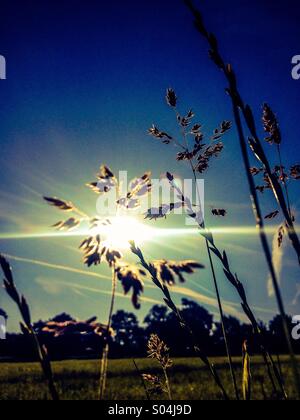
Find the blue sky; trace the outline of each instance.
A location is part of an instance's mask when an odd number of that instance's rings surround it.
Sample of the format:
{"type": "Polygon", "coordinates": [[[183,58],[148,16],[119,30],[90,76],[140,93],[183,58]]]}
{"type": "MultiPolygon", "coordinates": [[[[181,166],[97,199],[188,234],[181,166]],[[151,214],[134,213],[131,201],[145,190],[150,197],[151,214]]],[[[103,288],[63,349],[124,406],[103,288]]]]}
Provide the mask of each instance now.
{"type": "MultiPolygon", "coordinates": [[[[174,133],[173,115],[163,100],[166,88],[172,86],[180,98],[179,106],[183,113],[192,107],[208,134],[224,119],[232,120],[230,102],[224,91],[226,82],[207,57],[207,47],[193,27],[191,15],[180,0],[109,1],[29,1],[6,2],[2,9],[0,52],[7,59],[7,80],[0,81],[1,97],[0,117],[1,167],[0,209],[1,251],[19,259],[12,260],[16,281],[30,302],[34,318],[47,318],[63,310],[83,319],[95,314],[105,321],[108,308],[109,279],[93,277],[93,272],[105,277],[110,274],[105,267],[87,270],[83,265],[77,249],[80,238],[6,239],[9,234],[16,235],[49,232],[49,227],[59,216],[42,202],[42,195],[58,196],[74,201],[87,210],[95,211],[96,197],[84,187],[85,183],[92,180],[100,164],[105,163],[115,171],[127,169],[132,177],[150,169],[156,178],[168,170],[189,178],[188,168],[176,162],[174,149],[160,144],[147,136],[147,130],[154,122],[163,129],[174,133]]],[[[300,83],[291,79],[291,58],[300,53],[300,9],[299,2],[291,0],[265,1],[199,1],[207,23],[221,40],[220,44],[225,56],[235,67],[243,95],[252,106],[258,119],[261,118],[261,106],[264,101],[270,103],[278,115],[283,133],[282,157],[287,164],[299,163],[299,141],[298,136],[300,83]]],[[[236,134],[234,129],[225,139],[225,151],[205,176],[206,204],[225,207],[229,212],[226,221],[207,217],[210,226],[253,226],[253,217],[236,134]]],[[[220,247],[226,247],[234,267],[245,284],[251,302],[256,308],[258,317],[267,320],[277,312],[274,299],[268,296],[266,282],[268,275],[257,235],[222,235],[217,237],[220,247]]],[[[202,238],[180,235],[176,240],[172,238],[144,244],[144,250],[148,258],[196,259],[208,264],[202,238]]],[[[297,291],[298,267],[293,253],[287,244],[282,277],[282,288],[288,311],[293,314],[299,313],[300,301],[294,302],[297,291]]],[[[175,292],[177,302],[183,296],[194,298],[216,312],[208,269],[188,281],[184,289],[175,292]]],[[[230,313],[239,313],[238,298],[218,268],[218,276],[222,293],[230,313]]],[[[18,315],[2,290],[0,294],[0,305],[10,314],[9,329],[17,328],[18,315]]],[[[160,293],[146,286],[144,307],[138,314],[141,319],[153,303],[161,300],[160,293]]],[[[299,183],[291,186],[292,205],[299,206],[299,183]]],[[[263,199],[265,213],[277,207],[270,195],[263,199]]],[[[158,222],[157,227],[183,226],[175,216],[169,222],[158,222]]],[[[131,310],[130,301],[120,296],[116,307],[131,310]]],[[[267,144],[267,149],[277,162],[267,144]]]]}

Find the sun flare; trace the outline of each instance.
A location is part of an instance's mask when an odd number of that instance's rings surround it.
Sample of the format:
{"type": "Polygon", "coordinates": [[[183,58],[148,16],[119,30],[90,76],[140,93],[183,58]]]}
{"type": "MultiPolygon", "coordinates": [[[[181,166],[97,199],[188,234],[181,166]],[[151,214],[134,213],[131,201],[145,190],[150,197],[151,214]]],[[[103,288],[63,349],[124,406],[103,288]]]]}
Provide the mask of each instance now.
{"type": "Polygon", "coordinates": [[[102,226],[99,233],[105,235],[105,242],[109,247],[119,249],[129,249],[130,245],[129,242],[134,241],[138,246],[145,242],[151,239],[153,235],[152,229],[135,219],[130,217],[121,216],[110,219],[110,224],[106,226],[102,226]]]}

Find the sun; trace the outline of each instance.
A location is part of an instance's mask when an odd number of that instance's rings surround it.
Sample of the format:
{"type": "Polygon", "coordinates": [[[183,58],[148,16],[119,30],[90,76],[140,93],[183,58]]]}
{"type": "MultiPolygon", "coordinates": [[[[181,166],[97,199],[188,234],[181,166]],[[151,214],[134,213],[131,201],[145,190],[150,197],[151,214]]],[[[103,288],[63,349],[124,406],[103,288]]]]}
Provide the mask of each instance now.
{"type": "Polygon", "coordinates": [[[151,228],[145,225],[134,218],[122,216],[118,216],[110,219],[110,224],[106,226],[102,226],[100,233],[105,236],[105,242],[110,248],[119,249],[130,249],[129,241],[134,241],[138,246],[145,242],[149,240],[153,237],[153,233],[151,228]]]}

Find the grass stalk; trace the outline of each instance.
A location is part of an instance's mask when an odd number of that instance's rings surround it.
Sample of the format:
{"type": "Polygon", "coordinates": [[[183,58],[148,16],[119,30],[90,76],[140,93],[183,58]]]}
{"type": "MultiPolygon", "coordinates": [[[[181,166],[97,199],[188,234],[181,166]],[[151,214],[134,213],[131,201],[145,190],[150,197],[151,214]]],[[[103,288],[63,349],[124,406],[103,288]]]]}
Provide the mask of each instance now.
{"type": "Polygon", "coordinates": [[[283,328],[291,360],[291,363],[295,382],[298,392],[298,396],[300,400],[300,380],[298,371],[297,362],[292,345],[291,338],[287,322],[287,317],[277,277],[272,258],[272,254],[270,248],[265,230],[263,218],[257,193],[253,177],[250,168],[250,164],[247,147],[247,143],[244,135],[239,110],[237,106],[233,101],[233,106],[234,116],[238,132],[246,172],[248,180],[252,203],[253,205],[253,209],[259,231],[260,238],[271,277],[280,315],[282,320],[283,328]]]}
{"type": "Polygon", "coordinates": [[[197,30],[208,42],[210,49],[209,53],[212,60],[220,70],[222,70],[226,78],[229,83],[230,89],[227,90],[231,98],[233,105],[237,107],[239,112],[244,116],[245,122],[251,134],[252,138],[249,138],[249,143],[252,150],[257,159],[261,162],[269,178],[275,198],[281,209],[286,221],[288,229],[288,236],[297,255],[299,266],[300,264],[300,242],[296,232],[293,219],[290,214],[288,205],[285,199],[285,196],[279,181],[272,171],[270,164],[265,153],[258,135],[254,118],[252,111],[249,105],[246,105],[238,89],[236,78],[231,66],[226,64],[219,50],[218,42],[214,34],[210,33],[205,26],[203,20],[201,13],[195,7],[192,0],[183,0],[184,2],[191,11],[194,17],[197,30]]]}
{"type": "Polygon", "coordinates": [[[137,248],[135,244],[131,241],[131,249],[132,253],[138,257],[142,266],[143,266],[146,271],[148,271],[155,286],[159,288],[162,292],[164,296],[164,300],[168,307],[172,310],[176,317],[181,327],[186,330],[190,337],[193,344],[194,350],[195,352],[209,370],[216,384],[220,390],[225,400],[229,400],[227,393],[214,366],[205,354],[201,349],[191,329],[183,318],[180,312],[171,297],[168,287],[164,284],[158,279],[157,274],[155,267],[151,264],[147,263],[141,250],[142,249],[137,248]]]}
{"type": "Polygon", "coordinates": [[[284,175],[283,165],[283,161],[282,157],[280,144],[277,144],[277,151],[278,155],[281,174],[282,180],[284,187],[286,198],[287,206],[291,220],[293,217],[291,209],[291,203],[289,195],[288,187],[286,179],[284,175]]]}
{"type": "Polygon", "coordinates": [[[232,101],[234,116],[236,125],[245,168],[249,186],[253,210],[261,241],[268,267],[270,271],[273,286],[279,310],[282,320],[284,332],[290,355],[291,363],[296,387],[300,399],[300,381],[296,358],[293,349],[286,319],[286,315],[283,301],[279,285],[273,263],[272,256],[264,227],[264,223],[261,211],[258,197],[250,166],[246,140],[241,119],[240,110],[245,118],[246,123],[253,138],[249,140],[251,148],[258,159],[262,162],[270,180],[274,194],[282,210],[286,220],[288,228],[288,234],[296,252],[300,264],[300,243],[294,227],[294,224],[280,184],[272,172],[271,167],[269,163],[257,134],[253,115],[250,107],[245,105],[238,90],[236,77],[232,69],[231,65],[226,65],[219,51],[218,43],[214,35],[208,32],[203,22],[202,16],[199,11],[195,9],[191,0],[184,0],[194,15],[197,29],[207,40],[211,48],[210,54],[213,61],[224,73],[229,84],[227,91],[232,101]]]}
{"type": "Polygon", "coordinates": [[[164,374],[166,387],[168,395],[169,400],[172,401],[172,395],[171,390],[170,383],[168,375],[167,370],[166,368],[163,368],[163,372],[164,374]]]}
{"type": "MultiPolygon", "coordinates": [[[[233,389],[237,400],[240,400],[239,394],[236,377],[233,365],[232,357],[231,353],[227,334],[225,324],[224,312],[220,292],[218,282],[209,244],[207,238],[205,238],[205,241],[207,253],[215,291],[217,300],[220,317],[221,324],[222,328],[222,332],[224,340],[226,353],[232,381],[233,389]]],[[[200,191],[197,182],[197,176],[193,161],[190,157],[188,161],[192,171],[196,187],[198,199],[198,204],[202,207],[200,191]]],[[[185,150],[189,153],[189,145],[185,128],[182,126],[182,135],[185,146],[185,150]]],[[[175,107],[174,110],[178,121],[179,114],[175,107]]],[[[203,227],[205,230],[205,222],[203,219],[203,227]]]]}
{"type": "MultiPolygon", "coordinates": [[[[271,367],[280,387],[282,393],[282,397],[286,399],[286,393],[284,389],[283,381],[278,370],[277,366],[268,350],[262,333],[258,323],[248,303],[246,293],[243,285],[236,274],[234,274],[231,268],[228,257],[225,251],[221,251],[217,246],[215,242],[212,234],[208,229],[204,229],[202,225],[199,225],[201,235],[209,242],[209,249],[215,254],[222,264],[224,273],[228,280],[233,285],[241,299],[241,305],[244,312],[252,325],[254,333],[258,339],[260,347],[267,369],[269,377],[273,387],[273,391],[277,394],[277,388],[272,374],[271,367]]],[[[166,174],[172,186],[178,194],[178,199],[179,197],[184,203],[186,200],[182,192],[174,182],[174,177],[170,174],[166,174]]]]}
{"type": "Polygon", "coordinates": [[[107,328],[106,343],[103,350],[100,368],[100,372],[99,395],[99,400],[103,400],[105,392],[107,379],[108,364],[109,352],[109,345],[110,333],[112,322],[112,318],[114,310],[116,293],[117,279],[116,271],[116,267],[115,262],[112,266],[112,286],[111,301],[108,321],[107,328]]]}
{"type": "Polygon", "coordinates": [[[141,380],[142,387],[144,388],[146,397],[149,402],[151,400],[149,394],[145,381],[142,374],[141,373],[135,360],[133,358],[133,363],[137,372],[137,373],[139,376],[141,380]]]}
{"type": "Polygon", "coordinates": [[[27,301],[24,296],[21,296],[18,291],[14,282],[12,271],[10,266],[6,259],[0,254],[0,264],[5,277],[4,283],[4,287],[6,291],[9,296],[16,304],[22,317],[23,323],[21,326],[23,333],[30,335],[33,339],[36,349],[38,357],[42,370],[47,381],[49,392],[53,401],[59,401],[59,395],[54,382],[53,374],[51,365],[46,347],[41,344],[37,335],[32,325],[31,318],[30,310],[27,301]]]}
{"type": "MultiPolygon", "coordinates": [[[[209,245],[208,239],[205,237],[205,242],[210,264],[213,280],[218,306],[219,311],[222,330],[228,362],[234,390],[237,400],[239,400],[239,394],[236,377],[233,364],[232,355],[230,350],[228,338],[225,325],[225,320],[223,307],[220,294],[218,283],[213,262],[212,258],[212,254],[209,245]]],[[[199,199],[200,203],[200,195],[199,190],[197,184],[197,179],[195,169],[192,162],[190,161],[192,168],[194,178],[197,188],[197,192],[199,199]]],[[[203,228],[205,229],[205,224],[203,224],[203,228]]]]}

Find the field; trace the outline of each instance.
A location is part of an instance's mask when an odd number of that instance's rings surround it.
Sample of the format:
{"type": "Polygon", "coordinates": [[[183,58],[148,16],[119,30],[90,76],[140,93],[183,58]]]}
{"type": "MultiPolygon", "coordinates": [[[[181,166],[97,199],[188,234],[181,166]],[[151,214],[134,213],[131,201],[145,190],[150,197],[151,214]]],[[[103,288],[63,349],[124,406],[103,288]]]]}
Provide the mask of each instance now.
{"type": "MultiPolygon", "coordinates": [[[[44,400],[49,399],[48,392],[41,375],[39,365],[34,363],[2,363],[0,371],[0,400],[44,400]]],[[[176,359],[170,373],[173,399],[180,400],[205,400],[219,399],[220,395],[207,370],[197,359],[176,359]]],[[[91,400],[96,399],[99,380],[99,370],[97,361],[66,361],[53,363],[55,375],[61,394],[62,399],[71,400],[91,400]]],[[[106,400],[141,400],[146,398],[140,379],[134,366],[132,360],[112,360],[110,364],[106,400]]],[[[258,378],[264,374],[264,368],[260,358],[253,358],[252,364],[253,388],[252,399],[263,399],[262,386],[258,378]]],[[[214,360],[218,368],[221,377],[229,393],[231,390],[231,384],[225,359],[219,358],[214,360]]],[[[144,373],[160,373],[155,364],[151,360],[137,359],[139,369],[144,373]]],[[[284,376],[289,379],[286,385],[290,398],[295,397],[290,373],[286,357],[281,357],[284,376]]],[[[239,382],[241,384],[241,360],[236,358],[234,362],[238,372],[239,382]]],[[[263,386],[268,397],[272,393],[268,381],[263,386]]]]}

